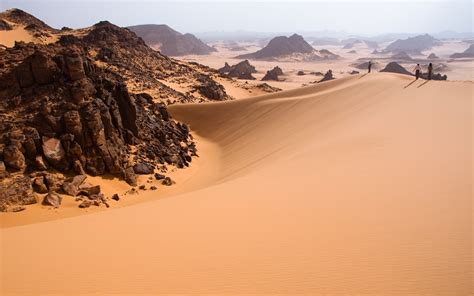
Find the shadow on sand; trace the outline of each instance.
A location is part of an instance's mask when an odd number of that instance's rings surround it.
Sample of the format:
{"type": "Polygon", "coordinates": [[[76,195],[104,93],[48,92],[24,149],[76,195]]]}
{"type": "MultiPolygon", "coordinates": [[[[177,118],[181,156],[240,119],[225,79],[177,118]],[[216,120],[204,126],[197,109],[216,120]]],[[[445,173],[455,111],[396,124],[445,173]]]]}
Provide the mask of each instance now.
{"type": "Polygon", "coordinates": [[[419,88],[427,84],[430,80],[426,80],[426,81],[419,85],[418,88],[419,88]]]}
{"type": "Polygon", "coordinates": [[[417,81],[419,80],[413,80],[413,81],[409,83],[409,84],[404,87],[405,88],[407,88],[411,85],[417,81]]]}
{"type": "Polygon", "coordinates": [[[366,73],[362,75],[357,79],[360,79],[364,77],[370,73],[366,73]]]}

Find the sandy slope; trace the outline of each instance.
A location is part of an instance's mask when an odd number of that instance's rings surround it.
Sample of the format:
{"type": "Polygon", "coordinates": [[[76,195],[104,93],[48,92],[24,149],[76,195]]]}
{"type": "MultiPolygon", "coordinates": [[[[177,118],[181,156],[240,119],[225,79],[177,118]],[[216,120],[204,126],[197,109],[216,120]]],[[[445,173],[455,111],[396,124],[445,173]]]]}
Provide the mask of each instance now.
{"type": "Polygon", "coordinates": [[[372,74],[345,78],[305,88],[237,101],[202,105],[172,106],[174,117],[187,122],[207,145],[199,152],[209,158],[200,165],[202,188],[159,200],[104,212],[1,230],[1,281],[3,293],[49,294],[123,293],[127,294],[164,293],[225,294],[270,293],[322,295],[466,295],[472,293],[472,103],[474,84],[467,82],[412,82],[406,77],[390,74],[372,74]]]}

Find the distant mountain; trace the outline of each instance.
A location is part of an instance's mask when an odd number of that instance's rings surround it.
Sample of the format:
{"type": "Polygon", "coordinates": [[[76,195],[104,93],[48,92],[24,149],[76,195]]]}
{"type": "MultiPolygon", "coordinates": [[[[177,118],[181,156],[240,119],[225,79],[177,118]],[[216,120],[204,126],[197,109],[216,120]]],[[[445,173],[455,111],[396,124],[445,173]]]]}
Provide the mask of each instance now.
{"type": "Polygon", "coordinates": [[[455,53],[450,56],[452,58],[474,58],[474,44],[471,44],[464,52],[460,53],[455,53]]]}
{"type": "Polygon", "coordinates": [[[273,58],[283,56],[290,55],[296,53],[310,53],[314,52],[314,48],[304,40],[302,36],[294,34],[289,37],[283,36],[279,36],[272,39],[265,47],[258,51],[254,53],[247,54],[239,56],[238,58],[263,59],[273,58]]]}
{"type": "Polygon", "coordinates": [[[148,25],[140,25],[127,27],[144,40],[149,46],[161,50],[159,51],[165,55],[174,56],[189,55],[187,54],[205,55],[217,51],[214,48],[209,46],[191,34],[182,34],[165,25],[156,25],[150,24],[148,25]]]}
{"type": "Polygon", "coordinates": [[[408,60],[412,60],[412,56],[411,58],[406,52],[400,51],[402,52],[398,52],[393,55],[392,55],[391,59],[395,60],[404,61],[408,60]]]}
{"type": "Polygon", "coordinates": [[[219,69],[218,68],[219,73],[226,75],[229,77],[233,78],[251,80],[255,80],[256,78],[252,76],[252,74],[257,72],[254,66],[250,64],[249,60],[244,60],[235,65],[230,66],[226,61],[225,66],[219,69]]]}
{"type": "MultiPolygon", "coordinates": [[[[27,34],[16,34],[16,41],[23,41],[39,43],[48,43],[56,41],[54,37],[55,34],[59,33],[59,30],[54,29],[30,14],[19,9],[13,8],[0,13],[0,31],[6,31],[20,29],[26,30],[27,34]]],[[[1,39],[0,44],[7,46],[13,46],[13,44],[7,44],[5,39],[1,39]]]]}
{"type": "Polygon", "coordinates": [[[411,54],[420,54],[422,51],[430,49],[436,45],[440,42],[429,34],[424,35],[420,35],[412,37],[405,39],[399,39],[387,46],[385,50],[387,52],[391,52],[395,53],[400,52],[405,52],[411,54]]]}
{"type": "Polygon", "coordinates": [[[241,55],[236,58],[251,59],[270,60],[287,57],[293,57],[306,60],[325,59],[336,59],[338,56],[326,50],[317,51],[308,43],[307,43],[303,37],[297,34],[294,34],[289,37],[283,36],[279,36],[272,39],[269,42],[264,48],[253,53],[241,55]]]}
{"type": "Polygon", "coordinates": [[[352,38],[350,39],[343,40],[342,39],[341,44],[344,44],[343,49],[350,49],[359,44],[365,44],[367,47],[372,48],[377,48],[378,46],[377,42],[373,41],[357,39],[352,38]]]}
{"type": "Polygon", "coordinates": [[[55,32],[58,31],[52,28],[42,21],[38,19],[32,15],[24,11],[19,9],[13,8],[0,13],[0,21],[3,25],[7,24],[7,31],[10,27],[5,21],[8,21],[17,25],[21,25],[25,26],[25,29],[30,31],[39,30],[46,31],[55,32]]]}

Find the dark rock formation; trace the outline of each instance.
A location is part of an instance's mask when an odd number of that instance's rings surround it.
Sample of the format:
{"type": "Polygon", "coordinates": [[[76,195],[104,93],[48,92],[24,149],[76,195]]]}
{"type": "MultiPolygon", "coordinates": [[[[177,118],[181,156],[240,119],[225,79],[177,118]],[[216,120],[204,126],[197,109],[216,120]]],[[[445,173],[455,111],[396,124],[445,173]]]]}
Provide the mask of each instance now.
{"type": "MultiPolygon", "coordinates": [[[[211,79],[202,73],[202,77],[198,78],[198,80],[201,83],[195,86],[194,85],[194,89],[198,91],[202,96],[210,100],[215,101],[222,101],[227,99],[228,97],[225,91],[225,88],[220,84],[211,79]]],[[[242,73],[239,77],[247,77],[249,77],[242,73]]],[[[244,79],[246,78],[239,78],[244,79]]],[[[251,78],[251,73],[250,76],[251,78]]]]}
{"type": "Polygon", "coordinates": [[[474,58],[474,44],[471,44],[464,52],[460,53],[455,53],[450,56],[452,58],[474,58]]]}
{"type": "MultiPolygon", "coordinates": [[[[432,80],[447,80],[447,75],[444,75],[440,73],[433,73],[431,77],[432,80]]],[[[428,73],[424,72],[425,73],[422,73],[420,77],[423,79],[427,80],[429,77],[428,78],[428,73]]]]}
{"type": "Polygon", "coordinates": [[[303,37],[297,34],[294,34],[289,37],[283,36],[276,37],[271,40],[265,47],[254,53],[246,54],[236,57],[243,59],[270,59],[280,57],[297,53],[312,53],[315,51],[313,47],[305,41],[303,37]]]}
{"type": "Polygon", "coordinates": [[[219,69],[218,70],[219,73],[224,74],[229,73],[232,69],[232,68],[226,61],[224,66],[225,67],[223,67],[219,69]]]}
{"type": "MultiPolygon", "coordinates": [[[[97,67],[82,49],[70,44],[66,46],[57,43],[45,46],[29,44],[8,49],[1,55],[0,61],[5,67],[0,70],[0,115],[0,159],[9,171],[39,171],[51,168],[64,173],[75,173],[84,171],[92,175],[110,174],[124,177],[131,185],[136,185],[136,180],[130,159],[132,154],[131,145],[136,146],[135,159],[151,163],[171,164],[180,167],[188,166],[192,151],[182,148],[181,143],[195,147],[190,140],[187,126],[176,122],[171,119],[164,105],[154,103],[152,98],[143,94],[133,94],[129,92],[121,77],[113,72],[97,67]]],[[[44,181],[50,191],[59,190],[62,183],[47,174],[44,181]]],[[[76,194],[74,186],[66,185],[63,189],[72,195],[76,194]]],[[[8,190],[5,199],[10,200],[9,194],[17,192],[8,190]]]]}
{"type": "Polygon", "coordinates": [[[324,75],[324,77],[318,82],[322,82],[331,80],[335,79],[333,75],[333,74],[332,70],[328,70],[324,75]]]}
{"type": "Polygon", "coordinates": [[[439,59],[439,57],[434,53],[432,53],[428,55],[427,58],[427,59],[431,60],[435,59],[439,59]]]}
{"type": "Polygon", "coordinates": [[[174,184],[175,183],[170,177],[166,177],[162,180],[162,184],[166,186],[170,186],[174,184]]]}
{"type": "Polygon", "coordinates": [[[216,51],[216,49],[209,46],[191,34],[182,34],[165,25],[139,25],[128,27],[128,28],[140,37],[150,46],[154,48],[159,49],[162,54],[169,56],[177,56],[193,54],[200,55],[205,55],[216,51]]]}
{"type": "Polygon", "coordinates": [[[275,81],[279,81],[279,76],[284,74],[281,68],[277,66],[271,70],[267,71],[265,75],[261,80],[264,81],[268,81],[272,80],[275,81]]]}
{"type": "Polygon", "coordinates": [[[152,174],[154,170],[154,168],[152,165],[144,163],[138,163],[133,166],[133,171],[134,169],[135,174],[152,174]]]}
{"type": "Polygon", "coordinates": [[[379,71],[382,72],[386,72],[402,74],[413,76],[413,74],[408,71],[403,67],[397,63],[395,62],[389,62],[391,63],[387,64],[385,68],[379,71]]]}
{"type": "Polygon", "coordinates": [[[272,93],[282,91],[282,89],[275,87],[268,85],[270,84],[264,83],[259,83],[261,84],[257,84],[255,87],[260,90],[267,93],[272,93]]]}
{"type": "Polygon", "coordinates": [[[248,60],[244,60],[235,65],[230,66],[226,63],[224,67],[218,70],[220,73],[232,78],[251,80],[255,80],[255,79],[252,75],[252,73],[256,73],[257,72],[254,66],[252,66],[248,60]]]}
{"type": "Polygon", "coordinates": [[[301,70],[297,72],[297,75],[300,76],[304,76],[305,74],[305,72],[301,70]]]}

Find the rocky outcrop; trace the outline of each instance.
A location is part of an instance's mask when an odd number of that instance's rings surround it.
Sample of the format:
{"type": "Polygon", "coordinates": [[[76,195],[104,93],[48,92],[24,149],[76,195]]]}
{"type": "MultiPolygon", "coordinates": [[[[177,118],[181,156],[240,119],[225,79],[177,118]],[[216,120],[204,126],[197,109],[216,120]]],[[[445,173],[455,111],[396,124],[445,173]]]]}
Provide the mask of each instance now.
{"type": "Polygon", "coordinates": [[[218,70],[220,73],[228,77],[240,79],[253,80],[256,78],[252,76],[252,74],[257,72],[254,66],[252,66],[248,60],[244,60],[235,65],[230,66],[226,63],[224,67],[218,70]]]}
{"type": "Polygon", "coordinates": [[[391,63],[387,64],[385,68],[379,71],[382,72],[386,72],[402,74],[407,75],[413,76],[413,74],[408,71],[403,67],[397,63],[395,62],[389,62],[391,63]]]}
{"type": "Polygon", "coordinates": [[[279,76],[284,74],[281,68],[277,66],[271,70],[267,71],[265,75],[261,80],[264,81],[271,81],[271,80],[275,81],[279,81],[279,76]]]}
{"type": "MultiPolygon", "coordinates": [[[[131,94],[119,74],[97,67],[82,49],[72,45],[64,46],[59,43],[46,46],[32,45],[22,45],[6,50],[0,58],[0,62],[7,66],[0,73],[0,114],[0,159],[8,172],[40,172],[48,168],[64,173],[73,174],[86,172],[91,175],[111,174],[122,177],[132,185],[137,185],[133,170],[134,162],[144,162],[185,167],[191,160],[191,156],[195,151],[195,146],[190,139],[188,127],[171,119],[164,104],[154,103],[153,98],[145,94],[131,94]],[[132,152],[131,145],[135,146],[136,152],[132,152]]],[[[60,190],[61,185],[45,175],[45,183],[50,191],[60,190]]],[[[3,203],[11,203],[10,193],[18,194],[19,190],[2,195],[3,203]]],[[[72,185],[62,188],[72,193],[76,193],[72,185]]],[[[29,193],[24,190],[18,195],[29,197],[29,193]]],[[[57,206],[48,199],[47,203],[57,206]]],[[[35,186],[41,188],[38,180],[35,186]]]]}
{"type": "Polygon", "coordinates": [[[333,75],[333,74],[332,70],[328,70],[324,75],[324,77],[320,80],[318,81],[321,82],[332,80],[336,78],[333,75]]]}
{"type": "MultiPolygon", "coordinates": [[[[194,87],[194,89],[198,91],[201,95],[213,101],[222,101],[227,99],[228,98],[224,87],[216,82],[205,75],[203,74],[201,78],[197,80],[201,83],[194,87]]],[[[242,74],[238,77],[249,77],[248,75],[240,73],[242,74]]],[[[239,78],[242,79],[246,79],[244,78],[239,78]]],[[[251,73],[250,76],[251,78],[251,73]]]]}
{"type": "Polygon", "coordinates": [[[191,34],[182,34],[165,25],[140,25],[127,27],[140,37],[150,46],[159,50],[165,55],[170,56],[174,56],[189,55],[193,54],[198,55],[205,55],[216,51],[216,49],[209,46],[191,34]]]}
{"type": "Polygon", "coordinates": [[[314,48],[309,44],[305,41],[303,37],[297,34],[294,34],[289,37],[284,36],[280,36],[273,38],[264,48],[254,53],[246,54],[236,57],[243,59],[269,59],[276,58],[293,54],[298,53],[310,53],[314,52],[314,48]]]}
{"type": "Polygon", "coordinates": [[[434,53],[430,53],[427,57],[427,59],[431,60],[435,59],[439,59],[439,57],[434,53]]]}

